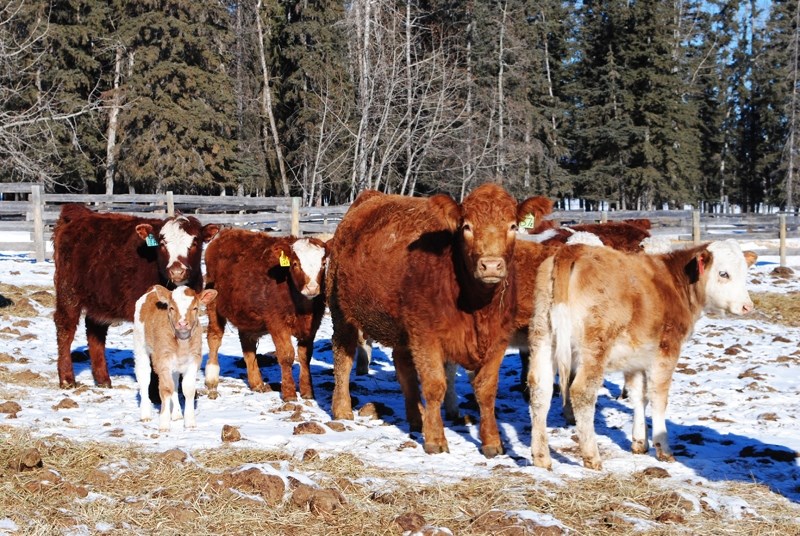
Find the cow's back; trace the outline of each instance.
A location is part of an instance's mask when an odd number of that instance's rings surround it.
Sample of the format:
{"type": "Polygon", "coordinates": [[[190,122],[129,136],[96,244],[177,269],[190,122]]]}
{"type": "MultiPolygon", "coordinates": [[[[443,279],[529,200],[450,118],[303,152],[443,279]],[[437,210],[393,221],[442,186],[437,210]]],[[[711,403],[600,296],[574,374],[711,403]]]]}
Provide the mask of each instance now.
{"type": "Polygon", "coordinates": [[[452,262],[450,256],[451,233],[430,209],[427,199],[388,195],[374,195],[352,206],[337,228],[332,247],[328,277],[329,297],[349,322],[359,327],[375,339],[390,346],[405,343],[405,330],[402,319],[404,300],[412,292],[437,290],[430,280],[446,284],[452,276],[452,262]]]}
{"type": "Polygon", "coordinates": [[[147,246],[136,234],[136,225],[147,222],[155,228],[160,228],[162,221],[154,219],[145,220],[131,216],[115,214],[97,214],[83,207],[67,206],[62,209],[62,215],[55,225],[53,236],[55,271],[54,279],[56,291],[62,298],[62,303],[73,303],[85,310],[90,317],[100,322],[108,323],[118,320],[132,321],[136,301],[150,286],[159,282],[159,273],[157,259],[157,248],[147,246]]]}
{"type": "Polygon", "coordinates": [[[282,243],[287,250],[291,247],[291,238],[275,237],[263,232],[254,232],[238,229],[225,229],[219,233],[206,249],[206,287],[215,289],[218,293],[216,304],[217,313],[233,323],[240,331],[259,332],[269,331],[264,318],[271,317],[290,323],[297,312],[286,279],[285,271],[275,268],[277,263],[273,256],[273,246],[282,243]]]}

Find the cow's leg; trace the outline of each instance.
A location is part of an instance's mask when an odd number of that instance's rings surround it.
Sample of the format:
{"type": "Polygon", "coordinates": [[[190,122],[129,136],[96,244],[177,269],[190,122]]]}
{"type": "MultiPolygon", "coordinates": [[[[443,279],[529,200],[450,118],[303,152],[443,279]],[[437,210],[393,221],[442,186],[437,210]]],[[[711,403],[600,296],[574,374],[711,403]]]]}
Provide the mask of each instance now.
{"type": "MultiPolygon", "coordinates": [[[[563,390],[560,394],[562,398],[562,412],[565,420],[568,425],[575,425],[576,421],[570,395],[570,389],[568,388],[563,390]]],[[[569,386],[573,383],[575,376],[575,370],[570,370],[570,376],[566,385],[569,386]]]]}
{"type": "MultiPolygon", "coordinates": [[[[422,427],[424,438],[424,451],[429,454],[449,452],[444,432],[441,409],[446,389],[446,380],[444,367],[445,359],[440,348],[431,347],[430,341],[425,341],[421,344],[414,344],[410,348],[413,360],[413,366],[416,370],[421,386],[421,393],[425,403],[424,408],[420,408],[422,415],[422,427]]],[[[484,423],[482,419],[481,426],[482,431],[484,423]]],[[[408,408],[409,403],[408,398],[406,402],[408,408]]],[[[483,411],[480,415],[483,419],[483,411]]]]}
{"type": "Polygon", "coordinates": [[[530,366],[530,352],[528,348],[519,348],[520,362],[520,385],[522,389],[522,396],[526,402],[530,402],[530,386],[528,382],[528,378],[530,366]]]}
{"type": "Polygon", "coordinates": [[[149,389],[151,377],[151,370],[150,357],[144,345],[144,341],[139,341],[143,336],[135,332],[134,339],[134,350],[135,376],[138,384],[140,397],[140,419],[143,421],[150,421],[152,417],[152,409],[149,394],[149,389]]]}
{"type": "Polygon", "coordinates": [[[313,353],[313,339],[303,339],[297,341],[297,360],[300,365],[299,383],[300,395],[302,399],[314,399],[313,385],[310,368],[310,363],[313,353]]]}
{"type": "Polygon", "coordinates": [[[364,337],[363,333],[359,332],[358,340],[358,344],[356,348],[356,375],[365,375],[369,373],[369,366],[371,362],[372,348],[372,340],[368,338],[364,337]]]}
{"type": "Polygon", "coordinates": [[[358,339],[358,330],[350,324],[346,323],[343,319],[339,320],[339,316],[334,308],[331,309],[333,324],[332,346],[334,361],[334,378],[335,384],[332,399],[332,413],[334,419],[346,419],[350,420],[354,419],[349,387],[354,355],[358,339]]]}
{"type": "Polygon", "coordinates": [[[645,413],[647,402],[645,386],[645,375],[643,371],[635,371],[631,372],[626,372],[624,376],[624,381],[629,399],[633,407],[633,418],[632,441],[631,449],[634,454],[646,454],[649,449],[646,426],[645,413]]]}
{"type": "Polygon", "coordinates": [[[87,316],[85,319],[86,333],[92,372],[95,382],[98,387],[111,388],[111,382],[108,371],[105,355],[105,344],[109,325],[96,322],[87,316]]]}
{"type": "Polygon", "coordinates": [[[220,369],[218,361],[218,353],[224,333],[224,329],[226,324],[226,319],[217,313],[217,300],[213,299],[206,307],[208,320],[207,335],[207,341],[209,349],[208,356],[204,371],[205,377],[205,385],[208,391],[208,397],[215,400],[218,396],[219,375],[220,369]]]}
{"type": "Polygon", "coordinates": [[[530,355],[532,359],[526,380],[530,396],[530,408],[532,424],[532,440],[531,451],[533,463],[537,467],[552,469],[552,465],[546,428],[548,414],[552,399],[554,377],[552,351],[552,339],[548,330],[536,329],[532,331],[530,342],[530,355]]]}
{"type": "Polygon", "coordinates": [[[172,373],[159,371],[158,375],[159,383],[159,391],[161,403],[161,407],[159,419],[159,430],[163,432],[170,430],[171,422],[171,414],[170,407],[172,400],[172,396],[175,390],[174,378],[177,374],[173,375],[172,373]]]}
{"type": "Polygon", "coordinates": [[[419,432],[423,431],[423,418],[421,412],[421,402],[418,375],[413,363],[411,353],[407,348],[399,347],[393,349],[392,356],[395,366],[397,378],[403,392],[407,419],[411,432],[419,432]]]}
{"type": "Polygon", "coordinates": [[[180,373],[174,371],[173,375],[173,379],[174,389],[172,393],[170,402],[171,406],[171,420],[175,421],[183,419],[183,413],[179,401],[179,397],[178,390],[180,383],[180,373]]]}
{"type": "Polygon", "coordinates": [[[574,379],[569,389],[576,422],[576,428],[585,468],[600,470],[602,465],[594,429],[594,418],[597,392],[603,380],[602,369],[595,365],[602,362],[595,353],[584,351],[574,379]]]}
{"type": "Polygon", "coordinates": [[[296,386],[293,377],[292,370],[295,359],[295,352],[292,343],[290,333],[284,329],[279,329],[270,332],[276,348],[276,354],[281,370],[281,396],[284,401],[296,400],[297,396],[296,386]]]}
{"type": "Polygon", "coordinates": [[[668,394],[677,357],[660,355],[658,363],[652,368],[647,381],[652,407],[652,426],[653,444],[656,449],[656,457],[661,461],[674,462],[674,457],[668,443],[668,437],[666,427],[665,417],[668,400],[668,394]]]}
{"type": "Polygon", "coordinates": [[[458,395],[455,386],[455,381],[457,369],[457,365],[455,363],[448,361],[445,365],[445,370],[447,386],[444,400],[445,412],[445,418],[451,421],[456,421],[460,419],[460,413],[458,405],[458,395]]]}
{"type": "Polygon", "coordinates": [[[259,338],[258,334],[243,332],[240,329],[239,335],[243,356],[247,370],[248,383],[252,391],[257,392],[271,392],[270,386],[263,382],[262,376],[258,365],[256,355],[257,343],[259,338]]]}
{"type": "Polygon", "coordinates": [[[197,376],[198,364],[190,363],[183,375],[181,385],[185,400],[184,423],[185,428],[196,428],[195,406],[196,376],[197,376]]]}
{"type": "Polygon", "coordinates": [[[505,351],[505,345],[489,350],[481,368],[477,369],[472,384],[480,411],[480,435],[482,443],[482,451],[485,457],[491,458],[504,452],[496,422],[495,411],[495,403],[497,391],[499,370],[505,351]]]}
{"type": "Polygon", "coordinates": [[[72,304],[64,291],[57,287],[56,298],[56,307],[54,313],[54,322],[56,326],[58,354],[57,366],[59,378],[59,384],[62,389],[72,388],[76,386],[71,355],[71,347],[80,318],[81,310],[81,304],[72,304]]]}

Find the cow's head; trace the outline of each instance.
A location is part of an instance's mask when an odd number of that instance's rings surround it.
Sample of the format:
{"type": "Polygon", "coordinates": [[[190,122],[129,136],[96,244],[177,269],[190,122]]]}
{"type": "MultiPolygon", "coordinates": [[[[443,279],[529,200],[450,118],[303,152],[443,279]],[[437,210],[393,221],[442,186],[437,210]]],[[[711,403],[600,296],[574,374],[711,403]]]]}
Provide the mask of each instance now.
{"type": "Polygon", "coordinates": [[[754,308],[746,287],[747,269],[755,263],[757,256],[753,251],[742,251],[738,243],[732,239],[710,243],[705,250],[700,252],[694,260],[701,282],[705,277],[706,309],[710,310],[725,311],[738,315],[746,314],[754,308]]]}
{"type": "Polygon", "coordinates": [[[276,244],[273,253],[278,260],[282,270],[288,270],[289,276],[296,289],[306,298],[311,299],[316,297],[322,292],[327,256],[326,243],[316,238],[310,237],[304,237],[294,241],[288,246],[282,243],[276,244]]]}
{"type": "Polygon", "coordinates": [[[510,194],[496,184],[486,183],[473,190],[460,205],[448,196],[441,194],[431,197],[429,202],[434,210],[441,218],[449,230],[457,234],[459,252],[468,272],[476,279],[485,284],[494,285],[504,280],[508,272],[508,266],[512,259],[518,223],[524,216],[522,208],[510,194]]]}
{"type": "Polygon", "coordinates": [[[160,302],[166,305],[168,318],[176,339],[181,340],[186,340],[190,338],[199,324],[199,304],[207,304],[217,297],[217,290],[207,289],[198,294],[191,288],[184,286],[179,287],[171,291],[157,284],[154,289],[160,302]]]}
{"type": "Polygon", "coordinates": [[[178,215],[164,221],[160,228],[156,230],[152,225],[145,223],[137,225],[136,231],[140,238],[148,242],[148,246],[157,247],[159,268],[163,276],[176,286],[186,285],[195,278],[200,276],[200,268],[203,243],[207,242],[217,234],[219,227],[215,224],[208,224],[204,226],[195,217],[178,215]]]}

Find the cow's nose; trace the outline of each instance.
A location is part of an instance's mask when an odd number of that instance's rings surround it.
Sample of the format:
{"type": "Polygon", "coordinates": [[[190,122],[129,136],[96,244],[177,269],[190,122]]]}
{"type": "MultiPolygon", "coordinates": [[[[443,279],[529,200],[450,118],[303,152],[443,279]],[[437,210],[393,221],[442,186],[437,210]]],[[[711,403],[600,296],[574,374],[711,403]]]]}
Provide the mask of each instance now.
{"type": "Polygon", "coordinates": [[[494,279],[503,279],[506,275],[506,267],[505,260],[500,257],[483,257],[479,260],[478,267],[478,273],[480,278],[493,280],[494,279]]]}
{"type": "Polygon", "coordinates": [[[747,302],[749,303],[745,303],[742,307],[742,314],[746,314],[752,311],[754,306],[752,302],[747,302]]]}
{"type": "Polygon", "coordinates": [[[312,281],[307,283],[302,293],[307,297],[310,298],[316,297],[320,291],[320,286],[316,281],[312,281]]]}
{"type": "Polygon", "coordinates": [[[187,269],[183,266],[177,265],[169,268],[168,273],[170,280],[176,283],[183,282],[187,277],[187,269]]]}

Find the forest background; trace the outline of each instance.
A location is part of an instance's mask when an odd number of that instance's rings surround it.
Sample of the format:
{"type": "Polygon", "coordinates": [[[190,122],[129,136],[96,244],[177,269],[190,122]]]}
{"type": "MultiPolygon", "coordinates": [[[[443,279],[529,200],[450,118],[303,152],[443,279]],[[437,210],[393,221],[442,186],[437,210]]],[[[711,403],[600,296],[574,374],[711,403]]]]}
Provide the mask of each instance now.
{"type": "Polygon", "coordinates": [[[762,211],[774,207],[791,210],[798,204],[800,1],[638,0],[577,1],[473,0],[216,0],[0,0],[0,181],[35,181],[55,192],[117,193],[128,192],[302,196],[305,205],[347,203],[365,187],[412,196],[444,191],[458,198],[481,182],[497,181],[519,197],[538,194],[560,200],[581,199],[586,208],[639,209],[692,206],[706,210],[762,211]]]}

